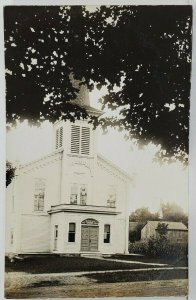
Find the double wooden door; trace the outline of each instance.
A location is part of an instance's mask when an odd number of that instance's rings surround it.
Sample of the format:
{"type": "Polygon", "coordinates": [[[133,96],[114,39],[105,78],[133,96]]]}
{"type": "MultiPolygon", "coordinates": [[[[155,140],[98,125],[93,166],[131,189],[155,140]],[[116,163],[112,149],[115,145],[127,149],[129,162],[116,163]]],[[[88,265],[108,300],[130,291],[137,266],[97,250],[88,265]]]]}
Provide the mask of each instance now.
{"type": "Polygon", "coordinates": [[[99,227],[97,226],[83,226],[82,224],[81,231],[81,251],[98,251],[98,243],[99,231],[99,227]]]}

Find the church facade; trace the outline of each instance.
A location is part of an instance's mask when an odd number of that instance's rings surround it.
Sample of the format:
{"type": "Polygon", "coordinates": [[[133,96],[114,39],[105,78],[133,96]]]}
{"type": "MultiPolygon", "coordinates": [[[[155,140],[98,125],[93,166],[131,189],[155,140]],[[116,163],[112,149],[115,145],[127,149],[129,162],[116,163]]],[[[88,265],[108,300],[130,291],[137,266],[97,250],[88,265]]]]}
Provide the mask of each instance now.
{"type": "MultiPolygon", "coordinates": [[[[51,154],[34,161],[18,167],[14,179],[7,189],[6,228],[6,254],[15,253],[19,254],[32,253],[48,253],[71,254],[98,253],[103,254],[128,253],[129,214],[128,209],[129,193],[132,179],[122,170],[97,152],[97,133],[87,121],[81,120],[74,123],[59,121],[54,124],[53,137],[53,150],[51,154]]],[[[88,112],[99,115],[101,112],[85,104],[88,112]]]]}

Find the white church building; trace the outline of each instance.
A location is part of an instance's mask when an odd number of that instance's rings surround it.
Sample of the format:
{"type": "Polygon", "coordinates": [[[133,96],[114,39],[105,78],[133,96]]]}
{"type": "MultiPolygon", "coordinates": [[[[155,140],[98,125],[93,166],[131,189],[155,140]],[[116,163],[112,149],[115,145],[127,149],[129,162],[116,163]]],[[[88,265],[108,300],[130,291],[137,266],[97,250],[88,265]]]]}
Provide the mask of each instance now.
{"type": "MultiPolygon", "coordinates": [[[[52,153],[35,161],[19,166],[16,171],[16,175],[11,184],[7,187],[6,214],[6,254],[34,254],[42,253],[75,254],[95,253],[100,254],[128,253],[129,214],[128,205],[131,183],[131,179],[129,175],[110,161],[97,153],[97,131],[93,129],[87,120],[81,120],[74,123],[67,121],[59,121],[54,124],[53,137],[53,149],[52,153]]],[[[102,112],[90,106],[88,92],[82,87],[76,101],[78,105],[85,107],[89,114],[100,116],[102,112]]]]}

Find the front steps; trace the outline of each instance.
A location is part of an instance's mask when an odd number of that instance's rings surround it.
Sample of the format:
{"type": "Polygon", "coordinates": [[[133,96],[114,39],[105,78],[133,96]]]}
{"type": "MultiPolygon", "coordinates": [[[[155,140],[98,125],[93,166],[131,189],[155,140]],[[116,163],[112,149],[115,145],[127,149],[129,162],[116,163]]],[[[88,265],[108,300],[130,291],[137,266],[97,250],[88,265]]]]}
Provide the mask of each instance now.
{"type": "Polygon", "coordinates": [[[94,257],[97,258],[101,258],[102,257],[102,253],[98,252],[81,252],[80,255],[81,257],[94,258],[94,257]]]}

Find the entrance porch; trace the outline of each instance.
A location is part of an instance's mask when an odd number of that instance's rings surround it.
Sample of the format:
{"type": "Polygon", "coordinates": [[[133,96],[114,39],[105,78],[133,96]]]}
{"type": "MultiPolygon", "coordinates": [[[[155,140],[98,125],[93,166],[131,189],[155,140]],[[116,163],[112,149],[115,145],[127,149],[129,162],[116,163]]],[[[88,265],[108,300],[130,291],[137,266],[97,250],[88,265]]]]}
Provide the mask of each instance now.
{"type": "Polygon", "coordinates": [[[95,254],[104,254],[125,253],[128,246],[128,228],[126,228],[126,224],[124,219],[121,219],[117,212],[113,213],[104,211],[103,213],[99,212],[78,211],[77,207],[77,212],[69,211],[59,211],[51,214],[51,252],[54,253],[65,254],[69,255],[74,254],[89,255],[90,253],[95,254]],[[127,230],[127,234],[125,234],[127,230]]]}

